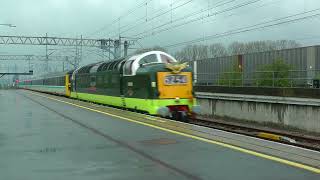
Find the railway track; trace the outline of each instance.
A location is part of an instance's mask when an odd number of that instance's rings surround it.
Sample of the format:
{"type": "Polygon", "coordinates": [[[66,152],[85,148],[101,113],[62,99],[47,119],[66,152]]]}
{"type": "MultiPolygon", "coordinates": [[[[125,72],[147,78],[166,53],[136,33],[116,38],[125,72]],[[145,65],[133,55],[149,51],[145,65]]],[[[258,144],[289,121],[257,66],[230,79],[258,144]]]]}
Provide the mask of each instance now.
{"type": "Polygon", "coordinates": [[[197,119],[191,119],[190,123],[211,128],[217,129],[229,132],[241,134],[253,137],[256,137],[269,140],[291,145],[301,147],[318,151],[320,151],[320,138],[315,137],[296,132],[291,132],[279,130],[274,130],[263,128],[241,125],[234,123],[223,122],[207,118],[199,117],[195,118],[197,119]]]}

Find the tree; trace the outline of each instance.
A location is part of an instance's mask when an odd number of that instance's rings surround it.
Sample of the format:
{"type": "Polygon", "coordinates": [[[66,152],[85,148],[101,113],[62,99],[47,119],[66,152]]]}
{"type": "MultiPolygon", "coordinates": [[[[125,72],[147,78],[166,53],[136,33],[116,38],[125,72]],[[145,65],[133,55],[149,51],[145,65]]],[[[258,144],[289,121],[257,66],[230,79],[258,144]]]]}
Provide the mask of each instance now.
{"type": "Polygon", "coordinates": [[[245,52],[244,49],[244,44],[239,42],[235,42],[231,43],[228,47],[229,55],[242,54],[245,52]]]}
{"type": "Polygon", "coordinates": [[[214,43],[208,46],[206,45],[188,45],[183,48],[179,51],[175,53],[175,57],[180,60],[185,61],[194,61],[203,59],[221,57],[231,55],[245,54],[250,53],[266,51],[271,51],[284,49],[295,48],[300,47],[300,44],[293,40],[277,40],[275,41],[267,40],[266,41],[262,41],[240,42],[233,42],[227,47],[220,43],[214,43]]]}
{"type": "Polygon", "coordinates": [[[147,48],[139,49],[134,52],[134,54],[139,54],[144,53],[150,51],[161,51],[166,52],[168,51],[164,48],[159,46],[155,46],[153,47],[147,48]]]}
{"type": "Polygon", "coordinates": [[[185,61],[194,61],[202,59],[204,59],[208,58],[208,46],[204,45],[188,45],[180,51],[175,54],[175,57],[180,60],[185,61]]]}
{"type": "Polygon", "coordinates": [[[226,50],[225,46],[220,43],[216,43],[214,44],[210,44],[212,45],[208,46],[208,57],[213,58],[227,56],[228,54],[227,50],[226,50]]]}
{"type": "Polygon", "coordinates": [[[288,64],[287,64],[281,59],[276,59],[274,62],[274,63],[262,66],[259,70],[261,72],[257,72],[256,77],[256,83],[258,86],[262,86],[281,87],[289,87],[290,85],[289,74],[290,76],[290,70],[293,68],[288,64]]]}
{"type": "Polygon", "coordinates": [[[300,44],[293,40],[278,40],[274,41],[268,40],[266,41],[259,41],[245,42],[247,43],[241,42],[234,42],[229,45],[228,48],[229,55],[244,54],[257,52],[270,51],[285,49],[295,48],[300,47],[300,44]]]}

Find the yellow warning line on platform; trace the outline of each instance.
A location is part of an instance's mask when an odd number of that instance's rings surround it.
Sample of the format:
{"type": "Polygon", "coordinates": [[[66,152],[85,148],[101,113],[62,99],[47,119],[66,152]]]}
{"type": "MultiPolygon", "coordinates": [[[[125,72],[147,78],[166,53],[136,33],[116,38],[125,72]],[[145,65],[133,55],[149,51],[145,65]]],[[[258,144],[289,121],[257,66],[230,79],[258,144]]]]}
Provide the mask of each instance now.
{"type": "Polygon", "coordinates": [[[94,109],[80,105],[61,100],[36,93],[30,92],[32,94],[49,99],[67,104],[99,113],[114,117],[139,124],[157,129],[187,137],[201,141],[209,143],[214,144],[228,148],[244,153],[245,153],[259,157],[274,161],[288,165],[299,168],[303,169],[316,173],[320,174],[320,169],[310,166],[295,162],[283,159],[269,155],[257,152],[243,148],[217,141],[185,133],[169,129],[151,124],[135,120],[120,116],[105,112],[94,109]]]}

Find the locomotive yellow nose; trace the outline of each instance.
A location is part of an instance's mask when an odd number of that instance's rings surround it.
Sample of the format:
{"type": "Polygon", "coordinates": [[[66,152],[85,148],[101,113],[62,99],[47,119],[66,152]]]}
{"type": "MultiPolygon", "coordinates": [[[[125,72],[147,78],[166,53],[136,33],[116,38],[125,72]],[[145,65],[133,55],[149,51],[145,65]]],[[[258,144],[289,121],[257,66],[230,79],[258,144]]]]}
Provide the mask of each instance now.
{"type": "Polygon", "coordinates": [[[173,74],[170,72],[157,72],[157,74],[158,92],[161,92],[159,96],[160,99],[174,99],[179,101],[180,99],[184,99],[192,97],[192,77],[191,72],[182,72],[177,74],[173,74]]]}

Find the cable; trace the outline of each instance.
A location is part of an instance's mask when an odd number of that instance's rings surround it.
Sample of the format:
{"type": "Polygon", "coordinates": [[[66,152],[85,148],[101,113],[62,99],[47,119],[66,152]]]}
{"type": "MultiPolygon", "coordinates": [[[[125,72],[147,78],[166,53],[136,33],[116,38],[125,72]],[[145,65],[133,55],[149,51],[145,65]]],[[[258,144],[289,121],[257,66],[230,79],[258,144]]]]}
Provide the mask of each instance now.
{"type": "Polygon", "coordinates": [[[116,23],[121,19],[131,14],[137,10],[138,9],[150,2],[154,0],[147,0],[143,2],[144,3],[139,4],[135,7],[129,10],[124,14],[115,19],[110,23],[104,26],[98,30],[88,35],[90,36],[94,35],[104,30],[109,29],[109,27],[112,27],[110,26],[116,23]]]}
{"type": "MultiPolygon", "coordinates": [[[[136,37],[143,34],[148,33],[148,34],[145,35],[141,37],[138,38],[141,39],[145,38],[149,36],[152,36],[161,32],[167,31],[182,26],[189,24],[193,22],[199,21],[213,16],[227,12],[229,12],[236,9],[253,4],[258,2],[262,0],[252,0],[254,1],[250,1],[240,4],[236,5],[232,7],[219,11],[212,14],[208,14],[207,16],[201,16],[179,24],[175,24],[171,26],[164,28],[154,32],[149,33],[149,32],[155,29],[159,29],[161,27],[172,24],[168,22],[160,25],[155,28],[144,31],[144,32],[133,35],[133,37],[136,37]]],[[[176,22],[183,20],[189,17],[186,16],[184,16],[184,17],[176,19],[176,22]]],[[[201,12],[197,12],[197,14],[190,16],[191,17],[199,14],[208,10],[202,10],[201,12]]],[[[209,8],[212,9],[220,6],[222,5],[219,5],[217,6],[209,8]]],[[[228,1],[231,2],[235,0],[233,0],[232,1],[228,1]]]]}
{"type": "Polygon", "coordinates": [[[157,15],[156,15],[153,17],[147,20],[151,21],[166,14],[171,12],[172,11],[184,6],[192,2],[193,1],[195,0],[190,0],[186,2],[185,2],[182,4],[168,10],[162,13],[160,13],[157,15]]]}
{"type": "MultiPolygon", "coordinates": [[[[209,11],[210,9],[203,10],[202,8],[202,10],[191,13],[180,18],[178,18],[173,21],[172,19],[169,21],[156,27],[154,27],[151,29],[149,29],[149,31],[153,31],[155,29],[157,29],[166,25],[170,24],[175,23],[180,20],[185,20],[185,19],[194,15],[198,15],[198,14],[203,12],[205,11],[209,11]]],[[[232,2],[237,0],[229,0],[229,1],[225,3],[211,8],[212,9],[220,6],[231,2],[232,2]]],[[[122,33],[126,32],[133,29],[133,28],[137,26],[137,25],[131,28],[124,31],[122,31],[122,33]]],[[[138,34],[144,34],[142,33],[148,32],[148,30],[146,30],[143,32],[138,34]]],[[[221,1],[215,4],[219,4],[221,2],[226,1],[224,0],[222,1],[221,1]]],[[[161,17],[157,15],[156,17],[161,17]]],[[[134,37],[139,36],[137,35],[133,35],[136,36],[134,37]]],[[[139,25],[143,24],[141,23],[139,24],[138,25],[139,25]]],[[[154,19],[156,18],[152,18],[152,20],[154,19]]],[[[170,12],[169,10],[168,12],[170,12]]]]}
{"type": "Polygon", "coordinates": [[[164,48],[168,48],[175,47],[183,45],[188,44],[199,42],[212,39],[218,38],[231,35],[252,31],[269,27],[278,26],[278,25],[287,24],[295,22],[304,20],[315,17],[320,15],[320,13],[310,15],[303,17],[301,17],[284,21],[281,22],[277,22],[278,20],[279,21],[291,18],[296,16],[300,16],[301,15],[306,14],[320,10],[320,8],[319,8],[312,10],[301,13],[299,13],[292,15],[276,19],[275,20],[271,20],[264,22],[248,26],[227,31],[222,33],[212,35],[187,41],[182,42],[164,46],[164,48]],[[276,22],[278,23],[269,24],[272,23],[272,22],[276,22]]]}
{"type": "MultiPolygon", "coordinates": [[[[145,31],[141,33],[134,35],[137,36],[146,32],[151,31],[152,31],[159,28],[164,26],[167,25],[174,23],[176,23],[178,21],[185,20],[185,19],[202,13],[206,11],[208,11],[214,8],[216,8],[223,5],[230,3],[234,1],[237,1],[235,0],[230,0],[222,4],[218,4],[225,1],[226,0],[224,0],[217,2],[214,7],[210,7],[210,8],[204,10],[202,9],[198,11],[194,12],[191,13],[182,17],[178,18],[173,21],[171,20],[156,27],[154,27],[151,29],[145,31]]],[[[131,28],[125,31],[122,32],[126,32],[134,28],[131,28]]]]}
{"type": "MultiPolygon", "coordinates": [[[[120,34],[122,34],[131,30],[140,25],[151,22],[155,19],[156,19],[166,14],[171,12],[172,11],[182,7],[190,3],[195,0],[188,0],[188,1],[181,4],[173,8],[172,9],[172,5],[176,4],[182,0],[178,1],[177,1],[171,4],[171,9],[164,12],[162,12],[160,11],[166,10],[164,9],[160,9],[154,12],[153,13],[161,12],[162,13],[159,13],[152,17],[148,19],[147,18],[146,16],[140,17],[142,18],[137,18],[134,22],[135,25],[131,26],[128,28],[122,31],[120,31],[120,34]],[[137,23],[139,24],[136,23],[139,22],[141,23],[137,23]],[[141,22],[139,21],[143,21],[141,22]]],[[[127,24],[119,28],[122,29],[125,27],[127,27],[131,24],[127,24]]],[[[113,33],[116,31],[111,32],[113,33]]]]}
{"type": "MultiPolygon", "coordinates": [[[[265,7],[268,5],[278,3],[279,1],[283,1],[281,0],[270,0],[270,2],[265,3],[254,7],[255,9],[256,10],[260,8],[265,7]]],[[[245,13],[241,12],[237,12],[230,14],[226,16],[223,16],[223,18],[225,18],[240,14],[242,15],[245,13]]],[[[214,19],[209,19],[205,21],[202,23],[213,22],[211,21],[216,19],[214,19]]]]}
{"type": "MultiPolygon", "coordinates": [[[[158,31],[147,34],[144,36],[139,38],[141,39],[145,38],[149,36],[152,36],[159,33],[170,30],[174,29],[178,27],[182,26],[195,22],[206,19],[207,18],[230,11],[246,6],[257,2],[262,0],[253,0],[255,1],[245,2],[247,3],[237,5],[227,9],[223,10],[220,11],[210,15],[210,14],[204,17],[205,16],[202,16],[192,19],[188,21],[165,28],[158,30],[158,31]]],[[[168,23],[167,24],[163,24],[163,25],[157,27],[162,27],[168,25],[168,23]]],[[[187,17],[183,18],[185,17],[181,18],[179,19],[182,20],[183,20],[187,17]]],[[[138,35],[143,34],[143,33],[139,33],[141,34],[136,34],[138,35]]],[[[148,31],[143,32],[145,33],[146,32],[148,31]]]]}

